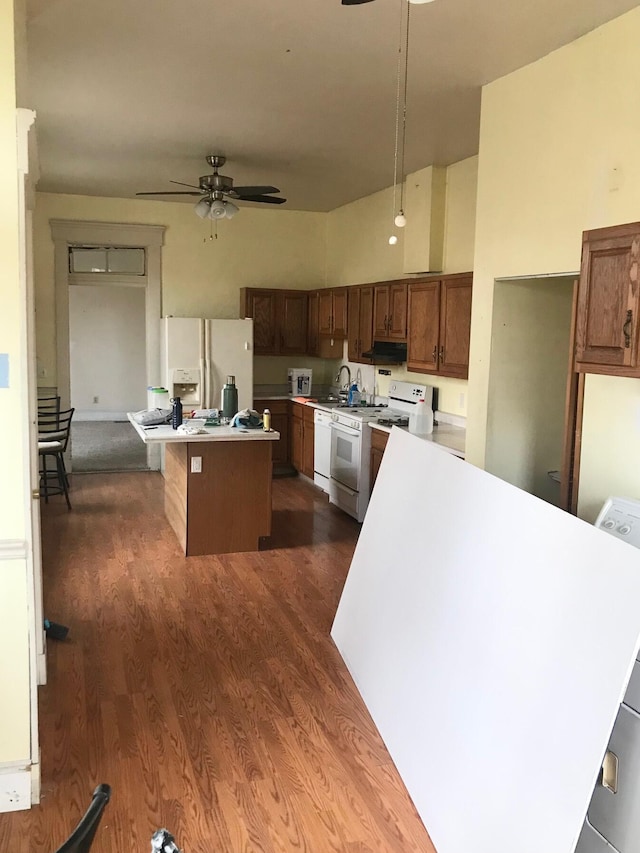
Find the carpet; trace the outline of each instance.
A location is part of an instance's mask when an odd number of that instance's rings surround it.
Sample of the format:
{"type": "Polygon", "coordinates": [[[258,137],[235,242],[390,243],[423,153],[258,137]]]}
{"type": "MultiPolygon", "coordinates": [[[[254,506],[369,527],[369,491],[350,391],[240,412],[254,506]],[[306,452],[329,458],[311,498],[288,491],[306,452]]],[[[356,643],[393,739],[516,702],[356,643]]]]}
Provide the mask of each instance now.
{"type": "Polygon", "coordinates": [[[147,459],[147,449],[129,422],[87,421],[72,422],[71,435],[71,444],[72,466],[74,472],[91,472],[148,470],[147,459]]]}

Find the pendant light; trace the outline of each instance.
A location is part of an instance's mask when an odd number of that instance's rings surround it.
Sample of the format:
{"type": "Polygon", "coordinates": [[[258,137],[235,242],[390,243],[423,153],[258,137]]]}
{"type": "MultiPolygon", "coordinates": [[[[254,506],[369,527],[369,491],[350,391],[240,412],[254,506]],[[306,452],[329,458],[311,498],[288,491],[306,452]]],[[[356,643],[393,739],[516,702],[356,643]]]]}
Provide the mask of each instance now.
{"type": "MultiPolygon", "coordinates": [[[[394,152],[394,169],[392,207],[394,225],[399,228],[405,227],[407,221],[404,210],[405,162],[406,128],[407,98],[410,18],[410,4],[413,0],[400,0],[400,17],[397,71],[395,139],[394,152]],[[400,182],[400,205],[398,210],[396,205],[398,178],[400,182]],[[406,21],[404,13],[406,5],[406,21]]],[[[389,239],[389,245],[395,245],[398,241],[397,235],[392,234],[389,239]]]]}

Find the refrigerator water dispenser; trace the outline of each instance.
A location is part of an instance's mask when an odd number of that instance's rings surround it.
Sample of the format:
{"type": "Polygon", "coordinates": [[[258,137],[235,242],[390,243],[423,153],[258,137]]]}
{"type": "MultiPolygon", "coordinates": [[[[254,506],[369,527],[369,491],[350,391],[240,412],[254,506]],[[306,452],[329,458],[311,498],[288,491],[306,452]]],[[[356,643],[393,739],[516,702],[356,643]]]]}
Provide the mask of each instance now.
{"type": "Polygon", "coordinates": [[[174,368],[171,373],[171,380],[169,388],[171,397],[180,397],[183,406],[188,405],[197,406],[201,404],[201,374],[199,369],[190,369],[174,368]]]}

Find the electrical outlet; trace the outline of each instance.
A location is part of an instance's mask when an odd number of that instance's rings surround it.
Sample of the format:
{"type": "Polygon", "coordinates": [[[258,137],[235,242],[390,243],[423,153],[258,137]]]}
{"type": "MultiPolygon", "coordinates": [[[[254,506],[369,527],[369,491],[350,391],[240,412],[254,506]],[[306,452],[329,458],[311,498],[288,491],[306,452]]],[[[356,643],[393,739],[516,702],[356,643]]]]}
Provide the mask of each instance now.
{"type": "Polygon", "coordinates": [[[95,404],[99,403],[99,398],[98,396],[94,396],[93,399],[93,403],[95,404]]]}
{"type": "Polygon", "coordinates": [[[0,813],[14,811],[29,809],[31,805],[31,793],[30,774],[26,771],[3,774],[0,774],[0,813]]]}
{"type": "Polygon", "coordinates": [[[191,458],[191,473],[202,473],[202,457],[195,456],[191,458]]]}

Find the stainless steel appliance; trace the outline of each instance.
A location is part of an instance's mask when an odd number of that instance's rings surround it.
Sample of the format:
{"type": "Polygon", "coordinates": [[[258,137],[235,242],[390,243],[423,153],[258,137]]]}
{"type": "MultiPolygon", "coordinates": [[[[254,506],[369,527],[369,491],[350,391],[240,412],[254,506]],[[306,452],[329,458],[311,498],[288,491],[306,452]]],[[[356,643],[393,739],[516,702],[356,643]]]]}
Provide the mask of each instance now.
{"type": "Polygon", "coordinates": [[[332,424],[329,491],[330,501],[362,523],[369,502],[370,457],[371,435],[369,422],[376,421],[390,425],[407,426],[410,417],[419,399],[425,399],[428,405],[432,405],[433,387],[406,382],[395,381],[390,384],[388,405],[377,406],[337,407],[331,411],[332,424]]]}
{"type": "Polygon", "coordinates": [[[317,408],[314,413],[314,481],[324,492],[329,493],[331,446],[331,427],[332,421],[331,412],[317,408]]]}
{"type": "MultiPolygon", "coordinates": [[[[583,829],[575,853],[636,853],[640,848],[640,788],[637,783],[640,778],[640,658],[635,664],[627,690],[617,716],[597,784],[592,797],[583,829]]],[[[635,547],[640,547],[640,502],[613,496],[607,500],[599,513],[595,526],[635,547]]]]}

